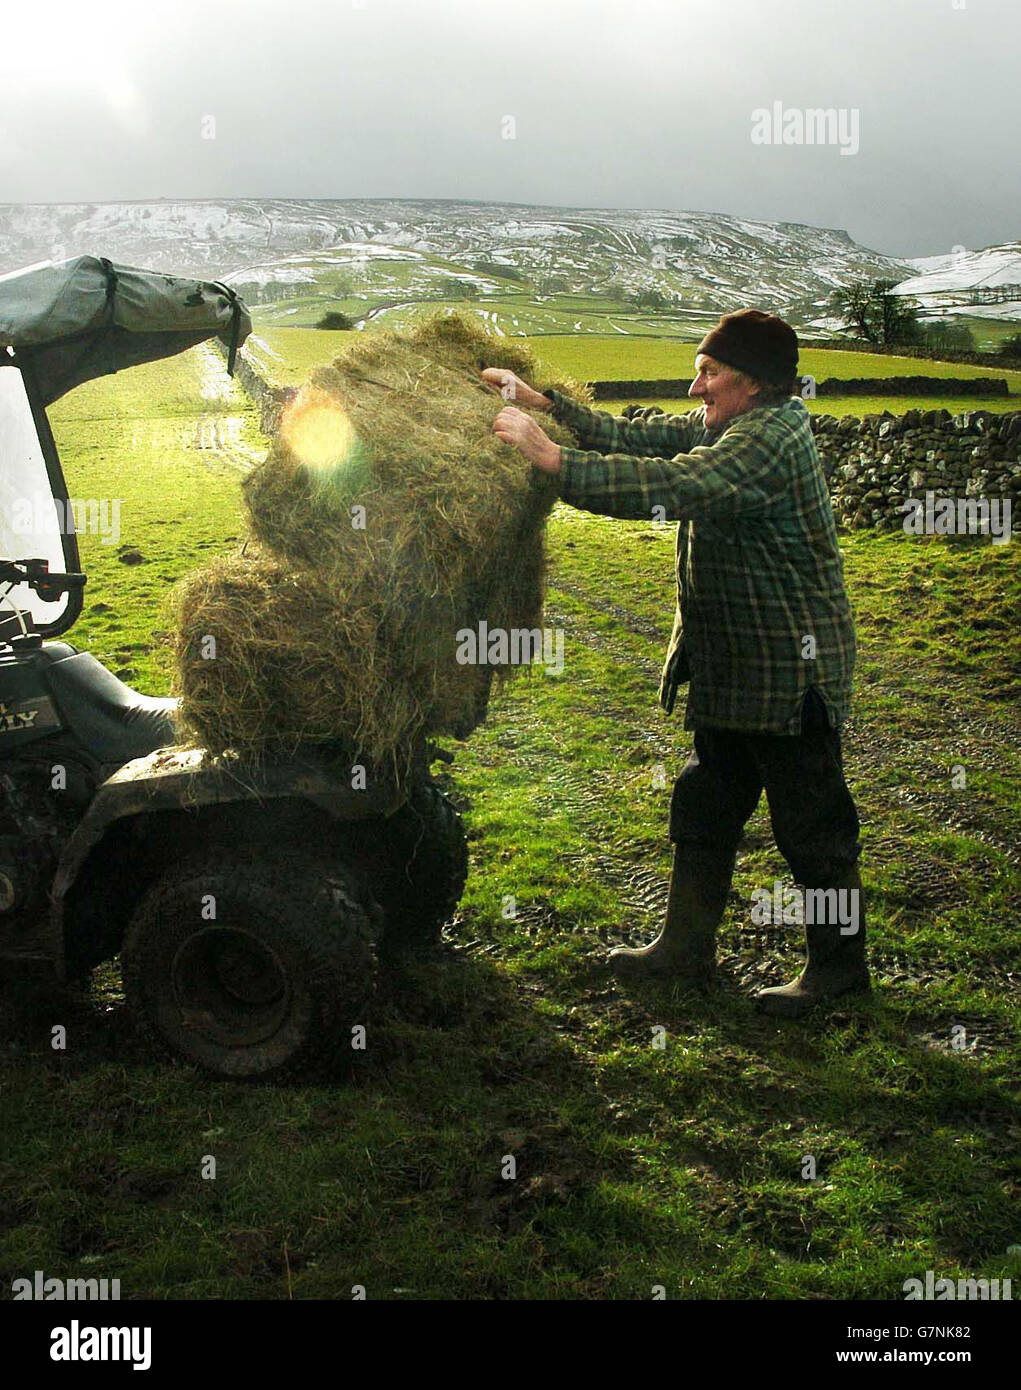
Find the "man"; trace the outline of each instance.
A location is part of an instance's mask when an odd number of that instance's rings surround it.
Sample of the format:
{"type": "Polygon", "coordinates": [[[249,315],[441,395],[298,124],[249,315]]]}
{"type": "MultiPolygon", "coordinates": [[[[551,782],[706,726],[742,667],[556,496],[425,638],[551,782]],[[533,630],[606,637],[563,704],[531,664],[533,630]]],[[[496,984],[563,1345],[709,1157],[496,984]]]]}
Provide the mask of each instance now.
{"type": "Polygon", "coordinates": [[[660,700],[669,715],[680,684],[690,682],[684,727],[694,732],[694,750],[674,786],[669,819],[674,855],[665,925],[650,946],[614,950],[610,962],[621,978],[668,977],[705,987],[715,974],[716,929],[723,915],[742,831],[765,789],[776,843],[804,894],[807,965],[794,982],[758,993],[759,1008],[778,1017],[798,1017],[823,1000],[869,988],[859,873],[859,819],[843,775],[839,729],[849,707],[855,640],[828,491],[804,404],[794,395],[798,361],[798,337],[779,317],[750,309],[728,315],[698,344],[691,395],[703,405],[689,414],[628,421],[574,403],[555,390],[539,393],[504,369],[485,369],[486,382],[529,410],[546,410],[572,429],[584,448],[562,448],[550,440],[534,417],[508,404],[493,422],[496,436],[518,448],[537,469],[558,475],[561,499],[576,507],[622,519],[677,519],[677,611],[660,687],[660,700]]]}

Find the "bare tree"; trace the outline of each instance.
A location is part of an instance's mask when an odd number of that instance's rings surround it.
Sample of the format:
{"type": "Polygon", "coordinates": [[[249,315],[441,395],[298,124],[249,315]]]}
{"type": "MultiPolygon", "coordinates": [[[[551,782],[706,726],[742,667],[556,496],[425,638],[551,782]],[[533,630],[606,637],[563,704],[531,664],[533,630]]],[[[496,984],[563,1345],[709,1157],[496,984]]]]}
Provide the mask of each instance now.
{"type": "Polygon", "coordinates": [[[830,308],[840,316],[845,328],[864,340],[875,345],[909,344],[920,340],[922,332],[918,319],[918,303],[908,297],[892,294],[897,282],[890,280],[878,280],[872,282],[858,281],[833,292],[829,300],[830,308]]]}

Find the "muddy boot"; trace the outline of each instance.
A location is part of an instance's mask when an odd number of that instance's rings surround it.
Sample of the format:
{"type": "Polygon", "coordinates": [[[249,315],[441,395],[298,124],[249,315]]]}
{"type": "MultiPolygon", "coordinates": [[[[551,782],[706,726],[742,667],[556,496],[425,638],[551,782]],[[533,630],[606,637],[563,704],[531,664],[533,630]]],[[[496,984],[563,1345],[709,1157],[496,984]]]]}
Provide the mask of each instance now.
{"type": "Polygon", "coordinates": [[[806,925],[807,962],[801,974],[790,984],[764,989],[755,995],[758,1010],[773,1017],[796,1018],[805,1014],[818,1004],[844,995],[867,992],[871,987],[865,956],[865,917],[861,882],[857,867],[828,882],[828,888],[857,892],[857,933],[843,935],[832,911],[823,914],[829,920],[806,925]]]}
{"type": "Polygon", "coordinates": [[[678,843],[675,847],[666,918],[661,934],[654,942],[643,948],[619,948],[612,951],[609,958],[614,974],[623,979],[672,978],[707,987],[715,976],[716,930],[723,914],[733,874],[735,855],[678,843]]]}

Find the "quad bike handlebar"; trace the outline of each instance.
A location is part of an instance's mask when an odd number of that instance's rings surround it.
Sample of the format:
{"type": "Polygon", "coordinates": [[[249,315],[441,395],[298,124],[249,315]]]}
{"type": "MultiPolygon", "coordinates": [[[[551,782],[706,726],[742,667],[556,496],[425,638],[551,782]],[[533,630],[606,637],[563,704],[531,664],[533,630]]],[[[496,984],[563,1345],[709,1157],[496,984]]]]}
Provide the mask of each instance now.
{"type": "Polygon", "coordinates": [[[34,590],[44,602],[56,602],[63,593],[81,589],[88,578],[84,573],[59,573],[49,571],[49,562],[41,557],[17,560],[0,560],[0,583],[9,582],[13,584],[24,583],[34,590]]]}

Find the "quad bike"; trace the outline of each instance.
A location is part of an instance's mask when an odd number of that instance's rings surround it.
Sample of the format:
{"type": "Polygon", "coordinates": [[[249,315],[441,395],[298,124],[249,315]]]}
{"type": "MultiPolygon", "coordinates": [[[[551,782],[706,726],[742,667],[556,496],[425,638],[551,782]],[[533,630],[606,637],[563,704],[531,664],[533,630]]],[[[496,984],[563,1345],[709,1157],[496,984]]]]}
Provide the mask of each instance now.
{"type": "Polygon", "coordinates": [[[399,784],[382,770],[355,790],[349,766],[321,747],[256,768],[178,744],[174,700],[140,696],[91,655],[60,639],[80,616],[84,581],[64,475],[44,408],[83,380],[177,352],[216,334],[229,343],[229,367],[251,324],[243,304],[225,285],[182,280],[83,257],[0,277],[0,558],[0,602],[0,966],[42,962],[63,983],[120,954],[126,997],[144,1032],[164,1050],[224,1078],[257,1078],[296,1072],[320,1055],[350,1050],[373,988],[377,951],[434,939],[460,899],[467,875],[467,845],[459,814],[429,775],[437,751],[423,744],[416,752],[413,775],[399,784]]]}

